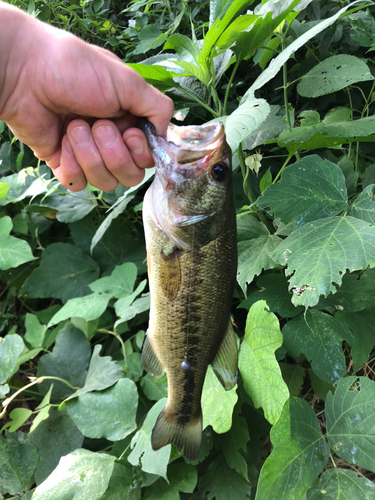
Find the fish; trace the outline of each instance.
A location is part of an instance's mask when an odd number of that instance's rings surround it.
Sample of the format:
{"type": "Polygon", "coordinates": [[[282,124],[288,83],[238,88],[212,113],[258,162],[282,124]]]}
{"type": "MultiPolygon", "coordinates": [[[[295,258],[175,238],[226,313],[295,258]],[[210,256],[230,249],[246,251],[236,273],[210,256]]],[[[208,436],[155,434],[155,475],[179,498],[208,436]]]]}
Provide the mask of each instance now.
{"type": "Polygon", "coordinates": [[[167,139],[157,135],[154,126],[146,119],[140,119],[139,127],[145,134],[155,165],[155,178],[145,194],[143,205],[143,221],[145,234],[150,295],[150,312],[149,323],[142,350],[142,363],[146,371],[159,378],[166,372],[168,383],[168,399],[166,405],[157,418],[151,437],[152,449],[157,450],[172,442],[189,461],[195,461],[199,455],[202,437],[202,419],[201,396],[207,369],[210,364],[224,388],[228,391],[236,385],[238,370],[238,352],[236,338],[231,321],[230,311],[237,269],[236,219],[233,199],[231,151],[226,141],[223,125],[220,121],[199,126],[169,126],[167,139]]]}

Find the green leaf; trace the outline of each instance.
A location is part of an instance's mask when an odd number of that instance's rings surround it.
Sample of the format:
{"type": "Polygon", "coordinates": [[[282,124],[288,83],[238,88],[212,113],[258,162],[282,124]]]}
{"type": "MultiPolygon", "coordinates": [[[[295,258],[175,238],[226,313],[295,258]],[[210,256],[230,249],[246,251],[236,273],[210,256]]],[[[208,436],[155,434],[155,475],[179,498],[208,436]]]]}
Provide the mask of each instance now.
{"type": "Polygon", "coordinates": [[[158,27],[152,24],[143,27],[139,33],[138,36],[140,42],[137,44],[135,49],[133,53],[136,54],[143,54],[152,48],[156,48],[162,44],[167,36],[167,35],[162,33],[158,27]]]}
{"type": "Polygon", "coordinates": [[[53,386],[53,384],[51,384],[49,391],[46,393],[42,401],[36,408],[36,410],[40,410],[39,411],[33,421],[29,431],[29,435],[37,428],[42,421],[46,420],[49,416],[49,412],[51,408],[50,402],[53,386]]]}
{"type": "Polygon", "coordinates": [[[256,302],[263,299],[267,304],[270,311],[276,313],[283,318],[291,318],[296,316],[304,309],[300,306],[294,306],[291,301],[292,296],[288,289],[288,284],[286,279],[282,274],[276,273],[264,275],[257,280],[256,285],[260,290],[250,294],[245,300],[240,303],[239,308],[249,309],[256,302]]]}
{"type": "Polygon", "coordinates": [[[21,170],[17,173],[1,178],[2,183],[10,185],[6,200],[0,200],[0,206],[6,205],[7,203],[11,202],[15,203],[24,199],[27,197],[34,197],[42,193],[46,192],[49,188],[47,180],[50,178],[50,169],[46,166],[40,166],[37,170],[30,167],[21,170]]]}
{"type": "Polygon", "coordinates": [[[17,267],[26,262],[35,260],[29,245],[26,241],[10,236],[11,231],[13,226],[11,218],[7,216],[5,216],[0,219],[0,270],[5,270],[17,267]]]}
{"type": "Polygon", "coordinates": [[[259,182],[259,188],[262,194],[272,183],[272,177],[271,170],[269,167],[262,177],[259,182]]]}
{"type": "Polygon", "coordinates": [[[235,388],[226,392],[214,373],[211,365],[209,365],[207,371],[202,393],[201,403],[203,416],[203,430],[210,424],[218,434],[227,432],[231,427],[232,423],[232,417],[233,409],[238,399],[237,393],[235,388]]]}
{"type": "Polygon", "coordinates": [[[161,476],[167,480],[167,468],[169,460],[171,448],[171,444],[166,446],[157,451],[154,451],[151,446],[151,434],[157,418],[159,414],[165,406],[167,399],[162,399],[155,404],[148,413],[144,421],[141,429],[136,433],[131,442],[132,451],[128,457],[128,461],[135,466],[140,466],[144,472],[161,476]]]}
{"type": "Polygon", "coordinates": [[[350,500],[356,499],[361,500],[372,500],[375,495],[375,483],[372,482],[364,477],[359,476],[357,472],[345,469],[332,468],[324,472],[320,478],[318,485],[308,490],[306,498],[308,500],[327,500],[331,499],[350,500]]]}
{"type": "Polygon", "coordinates": [[[362,185],[363,189],[364,189],[371,184],[374,184],[375,182],[375,164],[371,164],[373,165],[368,166],[363,174],[362,181],[362,185]]]}
{"type": "Polygon", "coordinates": [[[60,411],[56,408],[51,408],[47,419],[41,422],[35,430],[29,436],[28,441],[37,448],[39,455],[39,460],[35,475],[36,484],[39,485],[47,478],[58,465],[60,458],[72,452],[76,449],[81,447],[84,437],[70,418],[66,410],[60,411]]]}
{"type": "Polygon", "coordinates": [[[375,184],[371,184],[367,186],[354,202],[352,206],[348,210],[348,215],[364,220],[372,224],[375,224],[375,198],[374,200],[375,192],[375,184]]]}
{"type": "Polygon", "coordinates": [[[254,215],[250,214],[242,214],[237,217],[237,241],[249,240],[260,236],[269,235],[269,232],[265,225],[258,220],[254,215]]]}
{"type": "Polygon", "coordinates": [[[7,434],[7,439],[0,437],[0,492],[12,495],[20,495],[26,490],[37,465],[38,459],[38,453],[35,448],[30,445],[23,442],[22,433],[19,433],[19,439],[15,438],[11,443],[7,434]]]}
{"type": "Polygon", "coordinates": [[[137,482],[132,469],[124,466],[119,463],[115,463],[108,487],[103,496],[100,497],[100,500],[140,500],[141,490],[141,486],[140,482],[137,482]]]}
{"type": "Polygon", "coordinates": [[[272,425],[277,421],[283,408],[285,402],[289,397],[289,391],[282,377],[281,372],[274,353],[283,343],[278,321],[275,315],[269,312],[266,302],[260,301],[252,305],[247,317],[244,341],[241,345],[239,356],[239,367],[246,391],[250,396],[256,408],[262,407],[266,418],[272,425]]]}
{"type": "Polygon", "coordinates": [[[351,354],[354,364],[356,370],[359,370],[362,365],[367,362],[375,344],[374,318],[375,308],[373,308],[355,313],[337,312],[335,318],[343,323],[350,328],[354,336],[354,341],[352,345],[351,354]]]}
{"type": "Polygon", "coordinates": [[[145,294],[137,299],[130,305],[132,298],[131,296],[119,299],[115,304],[116,314],[120,315],[120,319],[115,322],[115,329],[120,324],[133,318],[137,315],[150,309],[150,294],[145,294]]]}
{"type": "Polygon", "coordinates": [[[0,150],[0,173],[2,174],[11,169],[12,167],[11,153],[11,149],[10,142],[5,142],[1,145],[0,150]]]}
{"type": "Polygon", "coordinates": [[[271,255],[270,257],[279,263],[288,266],[287,271],[288,276],[294,273],[289,282],[289,290],[293,290],[292,302],[296,305],[313,306],[318,303],[320,295],[326,296],[331,292],[335,292],[336,288],[333,284],[341,285],[342,276],[347,270],[352,271],[375,266],[375,227],[361,220],[348,216],[343,218],[333,217],[310,222],[299,228],[284,240],[271,255]]]}
{"type": "Polygon", "coordinates": [[[24,344],[22,338],[17,334],[7,334],[4,339],[0,337],[0,384],[4,384],[12,374],[13,371],[17,364],[17,360],[19,356],[22,352],[24,348],[24,344]]]}
{"type": "Polygon", "coordinates": [[[198,49],[191,39],[184,35],[176,33],[169,37],[162,50],[172,49],[176,51],[180,55],[184,55],[186,52],[192,56],[196,61],[199,55],[199,51],[198,49]]]}
{"type": "Polygon", "coordinates": [[[92,294],[77,298],[69,299],[65,305],[52,317],[47,326],[50,327],[59,323],[65,320],[76,316],[84,319],[90,321],[97,319],[104,313],[112,296],[108,294],[104,294],[92,293],[92,294]]]}
{"type": "Polygon", "coordinates": [[[69,299],[83,296],[90,292],[88,285],[99,276],[99,268],[95,261],[94,261],[75,246],[64,243],[57,243],[51,245],[44,250],[42,256],[42,261],[39,267],[33,271],[25,281],[20,292],[25,296],[31,298],[60,298],[65,302],[69,299]]]}
{"type": "Polygon", "coordinates": [[[6,183],[2,183],[1,181],[0,186],[0,199],[3,199],[7,197],[7,194],[10,188],[10,185],[6,183]]]}
{"type": "Polygon", "coordinates": [[[295,220],[298,227],[308,222],[332,216],[342,212],[347,207],[347,194],[344,175],[338,166],[327,160],[322,160],[318,155],[310,155],[298,161],[285,169],[279,183],[268,187],[263,195],[257,200],[257,204],[261,209],[265,209],[285,223],[295,220]]]}
{"type": "Polygon", "coordinates": [[[349,54],[339,54],[330,57],[319,63],[307,73],[303,75],[297,86],[297,91],[301,96],[314,98],[339,91],[355,83],[374,79],[365,61],[364,60],[349,54]]]}
{"type": "Polygon", "coordinates": [[[8,393],[10,390],[9,385],[7,384],[2,384],[4,385],[0,385],[0,400],[4,398],[8,393]]]}
{"type": "Polygon", "coordinates": [[[334,392],[334,387],[330,384],[319,378],[314,371],[310,368],[308,371],[312,387],[315,393],[318,397],[324,401],[326,400],[327,395],[329,391],[334,392]]]}
{"type": "Polygon", "coordinates": [[[330,315],[316,310],[307,310],[306,314],[302,314],[288,322],[283,328],[284,346],[292,357],[297,358],[302,352],[306,356],[317,376],[326,381],[332,384],[346,373],[346,363],[344,353],[342,347],[342,341],[345,340],[352,344],[353,337],[348,327],[330,315]]]}
{"type": "Polygon", "coordinates": [[[327,434],[329,444],[336,454],[348,462],[375,472],[375,423],[373,418],[375,411],[375,382],[364,377],[348,377],[337,382],[335,395],[328,393],[326,403],[326,412],[327,434]]]}
{"type": "Polygon", "coordinates": [[[322,434],[319,423],[314,412],[307,402],[303,399],[291,398],[285,405],[282,413],[279,419],[271,430],[271,441],[274,448],[271,454],[266,460],[260,472],[256,500],[263,500],[274,498],[280,500],[289,500],[293,498],[302,498],[306,492],[324,468],[329,456],[329,448],[322,434]]]}
{"type": "Polygon", "coordinates": [[[156,378],[150,374],[146,374],[141,380],[140,385],[144,393],[150,401],[158,401],[159,399],[167,397],[168,393],[168,385],[166,375],[160,378],[156,378]]]}
{"type": "Polygon", "coordinates": [[[158,65],[138,64],[127,63],[127,65],[133,69],[144,78],[146,82],[156,87],[160,91],[164,92],[172,88],[178,88],[179,84],[175,82],[173,78],[177,74],[171,72],[164,68],[158,65]]]}
{"type": "Polygon", "coordinates": [[[82,433],[87,437],[96,439],[103,438],[113,441],[117,441],[123,439],[130,434],[136,429],[136,424],[135,420],[138,402],[138,396],[136,386],[130,379],[125,378],[119,380],[115,385],[103,391],[86,393],[69,402],[67,409],[69,415],[82,433]]]}
{"type": "Polygon", "coordinates": [[[201,494],[209,500],[215,499],[216,500],[245,500],[250,498],[251,486],[241,475],[229,468],[225,461],[224,457],[219,456],[209,465],[204,473],[200,478],[198,486],[201,494]]]}
{"type": "Polygon", "coordinates": [[[120,379],[123,374],[122,368],[113,361],[110,356],[100,357],[99,354],[102,347],[99,343],[94,348],[90,362],[84,386],[67,398],[68,401],[73,398],[89,392],[103,390],[113,385],[120,379]]]}
{"type": "Polygon", "coordinates": [[[107,454],[81,449],[79,449],[63,457],[62,457],[58,465],[51,475],[41,484],[37,487],[33,495],[33,500],[49,500],[52,498],[55,500],[97,500],[102,496],[107,488],[113,470],[115,457],[107,454]]]}
{"type": "Polygon", "coordinates": [[[24,340],[30,347],[35,348],[43,346],[43,344],[47,328],[45,325],[41,325],[36,315],[28,313],[26,313],[25,323],[26,333],[24,337],[24,340]]]}
{"type": "Polygon", "coordinates": [[[100,293],[106,293],[111,295],[114,297],[119,298],[132,294],[137,276],[137,268],[135,264],[129,262],[115,267],[110,276],[104,277],[97,280],[90,284],[90,288],[93,292],[100,293]]]}
{"type": "Polygon", "coordinates": [[[2,430],[6,428],[10,432],[14,432],[25,423],[30,416],[33,412],[31,410],[24,408],[15,408],[10,412],[9,417],[11,421],[4,425],[2,430]]]}
{"type": "Polygon", "coordinates": [[[87,189],[77,192],[68,191],[64,194],[55,192],[51,195],[43,199],[43,201],[37,206],[46,206],[58,211],[56,217],[59,222],[65,223],[78,221],[83,218],[97,206],[97,202],[87,189]]]}
{"type": "Polygon", "coordinates": [[[260,126],[265,120],[270,112],[270,105],[263,99],[249,99],[238,107],[232,114],[227,117],[225,124],[226,139],[233,153],[234,153],[241,142],[243,140],[260,127],[260,126]]]}
{"type": "MultiPolygon", "coordinates": [[[[52,353],[46,354],[41,357],[38,366],[37,376],[54,376],[65,380],[75,387],[81,387],[84,385],[88,364],[90,357],[90,345],[82,331],[76,328],[69,322],[58,334],[56,340],[52,353]]],[[[62,382],[54,381],[53,396],[53,400],[61,400],[71,395],[74,390],[62,382]]],[[[52,383],[48,380],[38,385],[41,392],[46,393],[52,383]]]]}
{"type": "Polygon", "coordinates": [[[243,150],[253,150],[258,146],[265,143],[267,141],[277,138],[282,132],[288,128],[287,124],[284,117],[279,115],[280,110],[280,106],[271,105],[269,114],[259,127],[247,137],[243,140],[242,144],[243,150]]]}
{"type": "Polygon", "coordinates": [[[168,469],[168,473],[170,477],[169,485],[164,479],[161,478],[145,490],[144,500],[180,500],[180,496],[179,492],[189,493],[193,492],[197,483],[198,476],[196,468],[192,465],[181,462],[171,464],[168,469]]]}
{"type": "Polygon", "coordinates": [[[287,386],[291,396],[297,397],[299,395],[303,385],[304,381],[305,374],[305,370],[302,366],[289,364],[285,363],[278,363],[281,370],[282,376],[287,386]]]}
{"type": "Polygon", "coordinates": [[[240,241],[238,244],[238,263],[237,280],[246,296],[246,291],[247,283],[251,283],[255,276],[261,274],[262,270],[271,269],[277,267],[278,263],[271,257],[271,253],[282,243],[282,239],[274,235],[264,235],[250,240],[240,241]]]}

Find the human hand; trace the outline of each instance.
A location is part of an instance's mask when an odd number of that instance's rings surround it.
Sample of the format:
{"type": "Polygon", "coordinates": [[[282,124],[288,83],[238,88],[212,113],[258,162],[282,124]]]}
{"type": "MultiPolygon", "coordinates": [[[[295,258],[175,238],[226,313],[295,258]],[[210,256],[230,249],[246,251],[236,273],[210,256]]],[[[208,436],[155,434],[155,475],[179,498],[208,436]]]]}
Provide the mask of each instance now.
{"type": "Polygon", "coordinates": [[[144,134],[136,128],[137,117],[147,117],[155,126],[159,135],[164,135],[173,112],[172,101],[144,81],[139,75],[111,53],[101,48],[90,45],[70,34],[40,22],[23,13],[0,2],[0,57],[6,64],[0,66],[0,118],[7,123],[16,137],[29,146],[38,158],[45,161],[63,185],[73,191],[79,191],[85,188],[87,182],[99,189],[110,191],[120,183],[129,186],[137,185],[144,177],[144,168],[154,165],[144,134]],[[12,37],[11,33],[21,32],[23,37],[12,37]],[[7,27],[11,28],[7,36],[7,27]]]}

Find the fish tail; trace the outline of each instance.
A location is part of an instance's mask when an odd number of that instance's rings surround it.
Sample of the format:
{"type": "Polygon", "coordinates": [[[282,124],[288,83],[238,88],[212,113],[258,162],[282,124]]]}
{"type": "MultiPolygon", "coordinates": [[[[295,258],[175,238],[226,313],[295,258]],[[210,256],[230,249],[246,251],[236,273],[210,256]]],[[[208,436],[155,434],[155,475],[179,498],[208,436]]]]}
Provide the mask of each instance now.
{"type": "Polygon", "coordinates": [[[183,424],[177,422],[176,417],[168,415],[165,407],[159,415],[152,432],[151,441],[152,447],[155,451],[168,444],[174,443],[180,453],[183,448],[184,456],[191,461],[195,461],[199,454],[202,437],[202,411],[198,416],[183,424]]]}

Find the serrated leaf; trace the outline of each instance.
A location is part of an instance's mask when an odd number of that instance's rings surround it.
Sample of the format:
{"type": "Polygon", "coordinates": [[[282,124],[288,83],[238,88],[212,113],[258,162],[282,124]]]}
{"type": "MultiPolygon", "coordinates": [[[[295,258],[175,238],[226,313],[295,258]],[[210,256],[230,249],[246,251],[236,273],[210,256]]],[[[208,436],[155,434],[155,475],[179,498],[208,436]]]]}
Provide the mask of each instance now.
{"type": "Polygon", "coordinates": [[[347,194],[344,175],[338,166],[327,160],[322,160],[318,155],[310,155],[298,161],[285,169],[279,183],[268,187],[263,195],[257,200],[257,204],[261,209],[265,209],[286,224],[291,221],[295,221],[298,227],[308,222],[332,216],[341,212],[347,207],[347,194]]]}
{"type": "MultiPolygon", "coordinates": [[[[39,360],[37,376],[54,376],[65,380],[74,387],[83,387],[86,376],[90,355],[90,345],[82,331],[74,327],[71,323],[67,323],[63,329],[59,331],[52,353],[45,354],[39,360]]],[[[54,380],[53,397],[54,401],[64,399],[73,393],[74,389],[59,381],[54,380]]],[[[48,380],[38,385],[42,393],[46,393],[52,381],[48,380]]]]}
{"type": "Polygon", "coordinates": [[[270,112],[270,105],[263,99],[257,99],[249,99],[238,107],[232,114],[227,117],[225,124],[226,139],[233,153],[235,152],[241,141],[247,137],[256,130],[257,130],[267,117],[270,112]]]}
{"type": "Polygon", "coordinates": [[[133,292],[134,286],[137,276],[137,268],[135,264],[130,262],[128,262],[115,267],[110,276],[100,278],[90,284],[90,288],[93,292],[110,294],[114,297],[119,298],[129,295],[133,292]]]}
{"type": "Polygon", "coordinates": [[[107,454],[82,449],[78,449],[68,455],[62,457],[58,465],[51,475],[41,484],[35,490],[33,496],[33,500],[49,500],[52,498],[55,500],[97,500],[102,496],[107,488],[114,466],[115,457],[107,454]]]}
{"type": "Polygon", "coordinates": [[[42,256],[42,261],[39,267],[32,272],[23,284],[21,292],[24,296],[32,298],[61,298],[65,303],[68,299],[83,296],[90,292],[88,285],[99,276],[99,267],[95,262],[78,248],[72,245],[64,243],[57,243],[51,245],[44,250],[42,256]]]}
{"type": "Polygon", "coordinates": [[[17,267],[29,261],[35,260],[30,247],[26,241],[16,238],[10,235],[13,226],[11,218],[7,216],[0,218],[0,269],[5,270],[17,267]]]}
{"type": "Polygon", "coordinates": [[[291,318],[297,316],[304,309],[300,306],[294,306],[291,301],[292,295],[288,290],[288,284],[286,279],[282,274],[276,273],[262,275],[257,281],[256,284],[261,290],[251,293],[245,300],[240,303],[239,308],[243,308],[249,310],[254,303],[261,300],[265,301],[270,311],[278,314],[283,318],[291,318]]]}
{"type": "Polygon", "coordinates": [[[65,320],[76,316],[84,319],[88,321],[94,320],[100,317],[105,311],[112,296],[108,294],[93,293],[85,296],[69,299],[59,311],[52,317],[47,326],[50,327],[59,323],[65,320]]]}
{"type": "Polygon", "coordinates": [[[375,422],[373,417],[375,412],[375,382],[364,377],[349,377],[337,382],[335,394],[328,393],[326,401],[326,411],[327,435],[329,444],[337,455],[350,463],[358,465],[375,472],[375,422]]]}
{"type": "Polygon", "coordinates": [[[203,430],[210,424],[216,433],[225,433],[231,428],[232,422],[232,417],[233,409],[238,399],[237,393],[235,388],[226,392],[214,373],[211,365],[209,365],[207,371],[202,393],[201,403],[203,416],[203,430]]]}
{"type": "Polygon", "coordinates": [[[297,91],[301,96],[313,98],[339,91],[355,83],[374,79],[365,61],[364,60],[349,54],[339,54],[330,57],[319,63],[303,76],[297,86],[297,91]]]}
{"type": "Polygon", "coordinates": [[[347,213],[352,216],[366,221],[372,224],[375,224],[375,184],[369,184],[363,191],[349,208],[347,213]]]}
{"type": "Polygon", "coordinates": [[[157,418],[159,414],[165,406],[167,399],[162,399],[155,404],[148,413],[144,421],[141,429],[136,433],[131,442],[132,451],[128,457],[128,461],[135,466],[141,466],[142,470],[148,473],[161,476],[167,480],[167,470],[171,449],[171,445],[164,446],[159,451],[154,451],[151,446],[151,434],[157,418]]]}
{"type": "Polygon", "coordinates": [[[138,396],[136,387],[133,381],[124,377],[118,381],[115,385],[101,392],[92,392],[83,394],[68,403],[67,410],[69,415],[83,435],[94,439],[105,438],[111,441],[117,441],[123,439],[130,434],[136,429],[136,424],[135,419],[138,402],[138,396]]]}
{"type": "Polygon", "coordinates": [[[179,492],[189,493],[193,492],[197,483],[198,476],[196,468],[192,465],[182,462],[178,463],[174,463],[169,466],[168,471],[170,478],[169,485],[165,480],[161,478],[145,490],[144,500],[180,500],[180,496],[179,492]]]}
{"type": "Polygon", "coordinates": [[[270,256],[275,251],[282,242],[281,238],[273,235],[264,235],[250,240],[240,241],[238,244],[238,263],[237,280],[245,295],[247,284],[252,282],[253,278],[257,275],[261,274],[262,270],[273,269],[279,264],[270,256]]]}
{"type": "Polygon", "coordinates": [[[263,500],[274,498],[280,500],[289,500],[293,498],[302,498],[306,492],[324,468],[329,456],[329,448],[322,434],[319,423],[314,412],[307,402],[303,399],[291,398],[286,403],[279,419],[271,430],[271,441],[274,448],[271,454],[266,460],[260,472],[256,500],[263,500]]]}
{"type": "Polygon", "coordinates": [[[207,468],[200,478],[198,486],[201,493],[209,500],[239,500],[237,499],[245,500],[250,498],[251,490],[250,484],[239,474],[227,466],[223,456],[218,456],[207,468]]]}
{"type": "Polygon", "coordinates": [[[8,439],[0,438],[0,492],[12,495],[20,495],[26,490],[37,465],[38,459],[38,453],[34,447],[29,444],[23,442],[19,442],[16,437],[12,442],[8,439]]]}
{"type": "Polygon", "coordinates": [[[332,468],[324,472],[320,478],[318,485],[308,490],[306,500],[333,500],[337,499],[344,500],[352,500],[356,499],[361,500],[372,500],[375,496],[375,483],[374,483],[362,476],[360,476],[354,471],[336,468],[332,468]]]}
{"type": "Polygon", "coordinates": [[[0,384],[4,384],[12,374],[13,371],[16,366],[18,357],[22,352],[25,346],[21,337],[17,334],[8,334],[4,338],[0,338],[0,384]]]}
{"type": "Polygon", "coordinates": [[[344,375],[346,371],[346,363],[344,353],[342,347],[342,341],[347,340],[350,345],[353,341],[353,337],[347,325],[343,324],[330,315],[316,310],[308,310],[306,314],[302,314],[287,323],[283,328],[284,346],[292,357],[297,358],[302,352],[306,356],[317,376],[329,383],[332,384],[344,375]]]}
{"type": "Polygon", "coordinates": [[[275,357],[275,351],[282,345],[283,339],[276,316],[268,311],[266,302],[260,301],[252,305],[247,317],[244,341],[241,345],[239,356],[239,367],[246,391],[250,396],[256,408],[262,407],[266,418],[272,425],[276,422],[283,408],[285,402],[289,397],[289,391],[282,377],[280,369],[275,357]]]}
{"type": "Polygon", "coordinates": [[[259,221],[256,217],[251,214],[242,214],[237,217],[236,223],[237,227],[237,241],[249,240],[261,236],[269,235],[269,232],[265,225],[259,221]]]}
{"type": "Polygon", "coordinates": [[[320,295],[326,296],[331,292],[335,292],[336,288],[333,284],[341,285],[342,276],[347,270],[352,271],[375,266],[375,227],[361,220],[346,215],[346,217],[331,217],[308,223],[296,230],[281,243],[271,255],[272,259],[279,263],[287,266],[287,274],[292,276],[289,281],[289,290],[293,290],[292,302],[296,305],[313,306],[318,303],[320,295]]]}
{"type": "Polygon", "coordinates": [[[81,447],[84,437],[70,418],[66,410],[60,411],[56,408],[51,408],[49,414],[48,419],[42,421],[32,434],[29,435],[28,441],[36,447],[39,453],[39,460],[35,475],[36,484],[39,485],[49,476],[59,463],[60,458],[81,447]]]}

